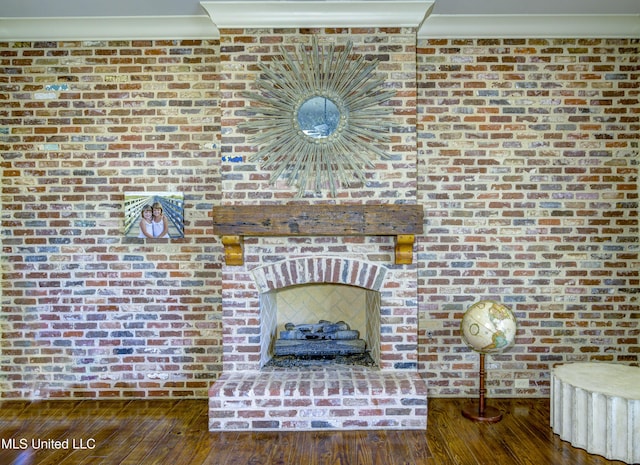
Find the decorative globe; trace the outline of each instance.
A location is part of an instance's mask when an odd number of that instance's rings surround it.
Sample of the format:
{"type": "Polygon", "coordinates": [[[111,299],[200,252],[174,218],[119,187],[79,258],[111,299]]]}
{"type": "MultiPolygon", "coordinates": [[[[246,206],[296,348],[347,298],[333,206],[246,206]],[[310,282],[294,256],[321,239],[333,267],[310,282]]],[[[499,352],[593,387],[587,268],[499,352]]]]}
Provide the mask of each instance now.
{"type": "Polygon", "coordinates": [[[500,353],[514,342],[516,331],[516,319],[510,309],[500,303],[488,300],[484,300],[476,303],[469,307],[462,319],[461,324],[462,339],[471,349],[484,354],[489,354],[500,353]]]}

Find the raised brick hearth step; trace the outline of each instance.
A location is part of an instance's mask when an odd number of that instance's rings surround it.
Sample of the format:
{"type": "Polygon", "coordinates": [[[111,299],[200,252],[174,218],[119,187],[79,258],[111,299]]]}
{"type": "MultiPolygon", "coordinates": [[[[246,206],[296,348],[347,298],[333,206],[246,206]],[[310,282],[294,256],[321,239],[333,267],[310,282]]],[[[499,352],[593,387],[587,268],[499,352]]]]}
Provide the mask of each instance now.
{"type": "Polygon", "coordinates": [[[311,430],[350,429],[354,430],[371,429],[426,429],[427,417],[427,386],[416,372],[400,370],[381,370],[355,366],[331,366],[333,367],[273,368],[256,371],[224,372],[209,391],[209,427],[210,431],[223,430],[311,430]]]}

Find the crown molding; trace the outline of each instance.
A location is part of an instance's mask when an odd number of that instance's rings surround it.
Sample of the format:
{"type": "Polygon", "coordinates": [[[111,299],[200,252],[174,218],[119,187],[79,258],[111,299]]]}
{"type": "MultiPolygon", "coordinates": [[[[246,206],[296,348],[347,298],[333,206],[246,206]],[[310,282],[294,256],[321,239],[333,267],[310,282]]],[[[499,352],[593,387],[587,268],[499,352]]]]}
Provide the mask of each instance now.
{"type": "Polygon", "coordinates": [[[209,15],[193,16],[98,17],[21,18],[0,18],[0,41],[126,40],[199,39],[219,38],[219,28],[300,27],[417,27],[419,38],[640,38],[640,15],[453,15],[430,14],[435,1],[331,1],[318,2],[296,1],[255,1],[245,2],[216,0],[200,2],[209,15]],[[239,3],[246,7],[238,10],[239,3]]]}
{"type": "Polygon", "coordinates": [[[99,17],[69,17],[47,18],[0,18],[0,40],[11,41],[54,41],[77,40],[125,40],[182,39],[197,39],[218,38],[220,34],[207,15],[197,16],[99,17]]]}
{"type": "Polygon", "coordinates": [[[423,23],[418,33],[418,38],[635,38],[640,38],[640,15],[546,15],[540,14],[530,15],[443,15],[431,14],[423,23]]]}
{"type": "Polygon", "coordinates": [[[355,0],[347,2],[340,0],[329,0],[317,2],[303,1],[259,1],[213,0],[200,2],[201,6],[206,10],[214,24],[219,28],[302,28],[325,27],[418,27],[434,6],[435,0],[355,0]]]}

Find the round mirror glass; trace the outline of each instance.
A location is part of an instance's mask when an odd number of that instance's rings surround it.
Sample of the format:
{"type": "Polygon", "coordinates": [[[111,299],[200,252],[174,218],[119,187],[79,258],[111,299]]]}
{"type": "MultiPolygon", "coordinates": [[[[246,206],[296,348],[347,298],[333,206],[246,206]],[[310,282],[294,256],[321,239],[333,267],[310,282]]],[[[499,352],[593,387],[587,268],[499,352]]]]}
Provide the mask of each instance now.
{"type": "Polygon", "coordinates": [[[331,99],[321,96],[316,96],[308,99],[299,107],[297,115],[297,121],[300,128],[306,135],[315,138],[325,138],[331,136],[336,130],[340,121],[340,113],[338,107],[331,99]]]}

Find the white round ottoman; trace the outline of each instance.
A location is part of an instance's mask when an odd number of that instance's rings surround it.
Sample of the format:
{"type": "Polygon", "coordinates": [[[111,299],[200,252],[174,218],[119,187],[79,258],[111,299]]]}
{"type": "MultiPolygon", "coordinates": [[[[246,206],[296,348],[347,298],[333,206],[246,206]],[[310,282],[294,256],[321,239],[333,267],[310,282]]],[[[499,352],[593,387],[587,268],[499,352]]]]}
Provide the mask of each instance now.
{"type": "Polygon", "coordinates": [[[610,363],[579,362],[554,367],[551,374],[551,411],[550,420],[552,429],[562,439],[569,442],[576,447],[584,449],[590,453],[601,455],[610,460],[619,460],[631,464],[640,463],[640,368],[610,363]]]}

